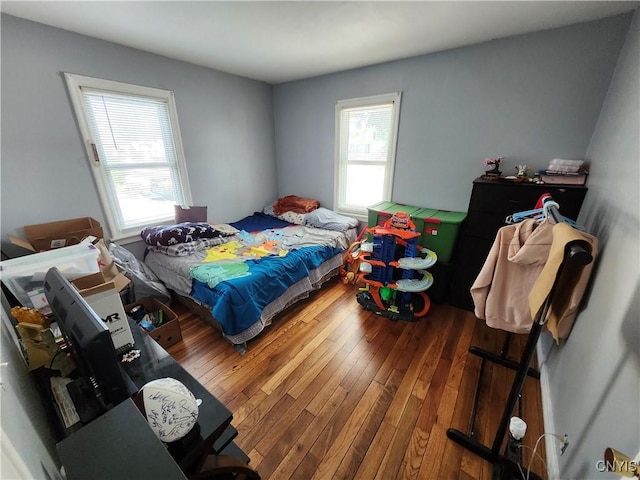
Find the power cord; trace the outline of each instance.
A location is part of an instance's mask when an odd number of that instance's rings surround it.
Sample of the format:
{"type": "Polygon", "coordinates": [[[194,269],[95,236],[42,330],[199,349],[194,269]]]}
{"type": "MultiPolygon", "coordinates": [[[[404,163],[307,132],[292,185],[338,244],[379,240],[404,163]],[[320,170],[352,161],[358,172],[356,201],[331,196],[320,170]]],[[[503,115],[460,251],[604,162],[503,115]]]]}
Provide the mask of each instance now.
{"type": "MultiPolygon", "coordinates": [[[[536,455],[541,462],[542,462],[544,470],[547,471],[547,465],[543,457],[533,449],[526,445],[522,445],[522,444],[517,448],[525,448],[532,451],[532,457],[536,455]]],[[[521,467],[519,463],[517,465],[519,469],[523,480],[526,480],[528,477],[528,472],[526,477],[521,467]]]]}
{"type": "Polygon", "coordinates": [[[546,433],[539,436],[532,450],[532,454],[527,468],[526,478],[519,464],[518,463],[518,467],[522,476],[523,480],[529,480],[530,473],[533,460],[536,456],[541,459],[546,468],[546,464],[542,458],[537,452],[540,442],[545,436],[550,436],[555,438],[561,442],[561,447],[560,452],[562,456],[569,444],[567,433],[561,436],[557,434],[553,433],[546,433]]]}
{"type": "Polygon", "coordinates": [[[50,362],[48,369],[51,370],[53,366],[54,362],[58,355],[62,353],[66,355],[67,351],[67,349],[65,349],[59,348],[59,349],[53,356],[50,362]]]}

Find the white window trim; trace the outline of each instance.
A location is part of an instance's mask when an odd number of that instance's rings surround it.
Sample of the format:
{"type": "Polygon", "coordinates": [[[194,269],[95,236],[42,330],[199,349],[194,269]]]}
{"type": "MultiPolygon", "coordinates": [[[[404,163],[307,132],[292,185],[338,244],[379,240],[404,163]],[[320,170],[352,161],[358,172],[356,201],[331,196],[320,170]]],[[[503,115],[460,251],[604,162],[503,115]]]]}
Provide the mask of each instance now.
{"type": "Polygon", "coordinates": [[[359,209],[342,206],[341,195],[345,187],[346,177],[346,163],[340,162],[340,115],[342,110],[346,108],[371,107],[380,104],[393,103],[392,133],[386,166],[386,172],[383,190],[383,201],[390,201],[392,197],[399,122],[401,99],[401,92],[391,93],[336,101],[335,110],[335,147],[334,208],[337,212],[355,217],[360,220],[367,220],[367,208],[359,209]]]}
{"type": "Polygon", "coordinates": [[[118,240],[123,243],[140,240],[139,234],[142,228],[135,228],[121,231],[111,209],[109,198],[105,187],[106,181],[103,176],[103,171],[100,167],[100,163],[95,159],[92,145],[93,141],[88,127],[89,123],[86,117],[82,99],[81,86],[119,93],[166,100],[171,121],[174,145],[176,153],[178,170],[186,204],[192,204],[192,199],[185,158],[179,125],[174,93],[173,91],[84,76],[65,72],[64,74],[73,107],[78,119],[78,124],[86,151],[88,160],[94,179],[112,240],[118,240]]]}

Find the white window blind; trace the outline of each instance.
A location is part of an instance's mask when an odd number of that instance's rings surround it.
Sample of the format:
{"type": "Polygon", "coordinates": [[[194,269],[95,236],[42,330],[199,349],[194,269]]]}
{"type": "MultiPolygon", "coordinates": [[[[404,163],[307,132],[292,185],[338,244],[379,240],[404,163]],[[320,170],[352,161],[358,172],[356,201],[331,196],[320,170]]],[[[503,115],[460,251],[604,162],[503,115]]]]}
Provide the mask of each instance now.
{"type": "Polygon", "coordinates": [[[174,217],[174,205],[191,203],[175,108],[172,92],[67,74],[67,80],[78,119],[111,232],[114,239],[136,236],[146,226],[172,221],[174,217]]]}
{"type": "Polygon", "coordinates": [[[336,180],[335,184],[336,196],[336,209],[340,212],[358,216],[366,216],[366,207],[384,200],[390,200],[394,169],[400,93],[340,101],[336,106],[336,180]]]}

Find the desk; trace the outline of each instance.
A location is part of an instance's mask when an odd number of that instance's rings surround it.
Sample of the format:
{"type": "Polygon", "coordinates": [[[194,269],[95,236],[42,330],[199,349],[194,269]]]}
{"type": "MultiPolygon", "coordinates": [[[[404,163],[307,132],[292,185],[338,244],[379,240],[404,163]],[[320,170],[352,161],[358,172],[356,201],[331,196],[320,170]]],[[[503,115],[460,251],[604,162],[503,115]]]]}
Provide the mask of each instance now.
{"type": "Polygon", "coordinates": [[[135,479],[139,480],[148,479],[186,480],[185,476],[178,465],[169,454],[164,444],[157,438],[132,400],[128,399],[118,405],[58,444],[57,449],[64,466],[68,480],[102,480],[135,479]]]}
{"type": "Polygon", "coordinates": [[[229,431],[236,432],[231,425],[232,413],[210,393],[134,322],[129,320],[134,339],[134,350],[140,350],[140,356],[131,362],[123,363],[123,370],[138,390],[150,381],[160,378],[171,377],[183,383],[202,402],[199,407],[198,420],[195,427],[184,438],[170,444],[164,444],[157,438],[131,399],[126,400],[68,437],[58,444],[58,450],[69,479],[103,478],[107,479],[130,478],[174,478],[167,473],[176,470],[189,475],[198,471],[207,455],[212,451],[214,444],[220,448],[230,443],[234,435],[228,436],[229,431]],[[148,439],[149,433],[162,449],[160,461],[148,452],[145,445],[155,443],[148,439]],[[143,471],[155,471],[156,463],[164,463],[165,457],[169,459],[173,469],[160,468],[160,474],[148,474],[143,471]],[[140,469],[142,475],[132,474],[133,469],[140,469]],[[104,435],[105,439],[100,441],[100,435],[104,435]],[[116,472],[128,474],[118,476],[116,472]],[[137,415],[131,411],[132,405],[137,415]]]}
{"type": "Polygon", "coordinates": [[[134,338],[134,349],[141,351],[140,357],[129,363],[123,363],[124,370],[135,385],[139,389],[150,381],[160,378],[171,377],[183,383],[193,394],[196,398],[201,400],[196,427],[182,440],[170,444],[169,451],[176,461],[185,472],[190,473],[199,467],[198,461],[203,459],[206,454],[210,451],[213,444],[223,433],[231,423],[232,415],[230,411],[210,393],[169,355],[166,351],[151,338],[143,332],[139,326],[130,320],[131,328],[134,338]]]}

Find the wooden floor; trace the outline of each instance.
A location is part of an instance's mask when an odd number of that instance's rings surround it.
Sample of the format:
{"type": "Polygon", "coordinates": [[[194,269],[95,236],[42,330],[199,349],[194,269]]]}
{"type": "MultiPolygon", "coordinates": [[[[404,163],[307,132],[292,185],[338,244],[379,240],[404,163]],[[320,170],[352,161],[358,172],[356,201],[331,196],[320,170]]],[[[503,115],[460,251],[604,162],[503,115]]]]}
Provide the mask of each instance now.
{"type": "MultiPolygon", "coordinates": [[[[235,441],[251,458],[251,465],[265,479],[491,479],[491,465],[447,438],[446,431],[452,427],[468,433],[473,399],[481,359],[468,353],[469,346],[474,345],[499,353],[506,332],[490,329],[471,313],[446,305],[433,305],[428,314],[417,322],[394,322],[367,312],[356,303],[354,289],[336,280],[278,317],[261,335],[249,343],[248,351],[243,357],[212,328],[180,306],[174,306],[180,317],[183,341],[168,349],[174,357],[233,412],[233,423],[239,432],[235,441]]],[[[475,431],[475,439],[491,447],[512,381],[513,371],[488,363],[483,378],[475,431]]],[[[528,466],[533,446],[543,429],[538,380],[527,378],[523,394],[524,419],[529,424],[523,450],[524,466],[528,466]]],[[[545,476],[543,447],[539,449],[531,471],[545,476]]],[[[510,356],[517,359],[527,337],[514,335],[510,356]]]]}

